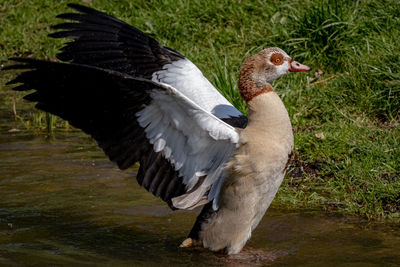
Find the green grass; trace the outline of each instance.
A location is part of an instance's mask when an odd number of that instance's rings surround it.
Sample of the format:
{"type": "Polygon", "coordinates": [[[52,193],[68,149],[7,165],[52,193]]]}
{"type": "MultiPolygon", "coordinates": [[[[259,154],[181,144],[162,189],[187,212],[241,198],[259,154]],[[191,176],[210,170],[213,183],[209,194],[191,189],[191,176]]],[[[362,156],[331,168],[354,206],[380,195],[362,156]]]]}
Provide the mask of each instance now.
{"type": "MultiPolygon", "coordinates": [[[[90,6],[103,10],[137,27],[166,45],[179,51],[192,60],[228,99],[245,113],[246,108],[237,93],[237,78],[240,65],[244,59],[265,47],[274,46],[280,47],[301,62],[323,71],[323,75],[313,84],[306,77],[312,77],[313,73],[290,74],[276,81],[273,86],[281,96],[290,114],[295,132],[295,151],[296,159],[274,203],[291,208],[330,208],[371,218],[400,219],[400,16],[400,6],[397,0],[365,1],[319,1],[305,0],[283,1],[142,1],[115,1],[95,0],[90,6]],[[317,138],[315,134],[322,134],[325,138],[317,138]]],[[[6,65],[7,58],[13,56],[31,56],[51,60],[62,45],[62,41],[47,38],[51,25],[60,21],[53,17],[67,10],[66,3],[71,1],[19,1],[3,0],[0,4],[0,62],[6,65]]],[[[12,75],[5,74],[0,77],[1,89],[13,94],[4,84],[12,75]]],[[[34,121],[34,115],[27,113],[21,121],[34,121]]],[[[63,123],[53,121],[52,126],[65,127],[63,123]]]]}

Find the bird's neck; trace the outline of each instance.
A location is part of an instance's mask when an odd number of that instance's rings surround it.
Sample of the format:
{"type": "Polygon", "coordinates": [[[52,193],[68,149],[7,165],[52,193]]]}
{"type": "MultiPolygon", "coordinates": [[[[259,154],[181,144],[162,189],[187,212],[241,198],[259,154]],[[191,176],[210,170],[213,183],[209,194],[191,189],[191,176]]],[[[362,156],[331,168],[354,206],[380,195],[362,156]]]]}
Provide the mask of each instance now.
{"type": "Polygon", "coordinates": [[[259,137],[274,140],[280,142],[284,139],[288,140],[288,143],[293,143],[293,136],[292,129],[289,117],[285,107],[278,95],[274,92],[272,86],[268,83],[267,74],[268,67],[265,58],[266,57],[259,53],[252,56],[243,63],[240,72],[238,85],[242,97],[248,106],[248,118],[249,120],[248,125],[242,134],[242,141],[247,140],[247,136],[251,139],[254,137],[259,137]]]}
{"type": "Polygon", "coordinates": [[[273,91],[268,92],[259,94],[251,99],[248,103],[248,119],[249,117],[248,128],[256,130],[257,134],[268,136],[268,138],[286,139],[292,143],[293,136],[291,123],[289,117],[288,113],[283,103],[278,95],[273,91]]]}

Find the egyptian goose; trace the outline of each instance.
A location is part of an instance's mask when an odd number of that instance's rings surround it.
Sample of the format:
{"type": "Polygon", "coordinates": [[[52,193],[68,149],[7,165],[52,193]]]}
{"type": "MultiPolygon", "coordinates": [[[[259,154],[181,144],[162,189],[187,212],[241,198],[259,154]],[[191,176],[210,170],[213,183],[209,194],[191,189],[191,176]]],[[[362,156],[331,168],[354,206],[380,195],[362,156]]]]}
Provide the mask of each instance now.
{"type": "Polygon", "coordinates": [[[50,35],[56,38],[72,38],[57,56],[67,64],[33,59],[14,58],[19,64],[8,66],[7,69],[30,69],[20,74],[8,84],[21,83],[13,90],[24,91],[35,89],[24,98],[37,103],[36,108],[55,114],[91,135],[109,158],[124,170],[137,162],[141,163],[136,177],[139,184],[164,201],[173,209],[191,209],[205,204],[188,237],[181,246],[185,247],[199,245],[214,251],[223,250],[230,255],[240,252],[272,201],[283,179],[288,156],[293,148],[292,129],[288,114],[280,98],[273,90],[270,83],[282,75],[294,71],[308,71],[309,67],[292,60],[284,51],[278,48],[268,48],[244,61],[240,71],[239,86],[241,95],[249,109],[248,118],[231,105],[213,86],[190,60],[172,49],[162,46],[155,40],[129,25],[102,12],[76,4],[70,4],[78,13],[60,14],[59,18],[75,21],[74,23],[63,23],[53,27],[62,30],[50,35]]]}

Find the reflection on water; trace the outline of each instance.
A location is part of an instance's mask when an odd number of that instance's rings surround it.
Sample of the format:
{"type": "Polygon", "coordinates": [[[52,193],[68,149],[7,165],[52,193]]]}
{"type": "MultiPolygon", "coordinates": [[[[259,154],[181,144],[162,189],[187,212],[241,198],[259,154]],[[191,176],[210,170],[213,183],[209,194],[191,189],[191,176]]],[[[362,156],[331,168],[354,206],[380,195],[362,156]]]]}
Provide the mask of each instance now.
{"type": "Polygon", "coordinates": [[[136,172],[135,168],[122,172],[110,163],[93,141],[78,131],[60,132],[49,138],[24,131],[8,133],[10,126],[2,124],[0,131],[0,265],[131,265],[213,266],[228,265],[232,266],[283,265],[342,265],[394,265],[400,263],[400,232],[398,227],[385,225],[369,225],[356,219],[307,211],[294,212],[271,210],[254,233],[244,252],[238,256],[230,257],[200,249],[180,250],[178,246],[190,229],[196,217],[196,212],[171,212],[166,205],[138,186],[134,177],[136,172]]]}

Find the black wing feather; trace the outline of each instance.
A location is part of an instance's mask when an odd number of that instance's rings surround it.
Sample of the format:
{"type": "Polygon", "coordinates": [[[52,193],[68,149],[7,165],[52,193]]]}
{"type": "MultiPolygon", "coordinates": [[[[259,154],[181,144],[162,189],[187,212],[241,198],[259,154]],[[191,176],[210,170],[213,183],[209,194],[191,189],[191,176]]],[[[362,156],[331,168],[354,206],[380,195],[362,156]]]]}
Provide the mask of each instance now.
{"type": "Polygon", "coordinates": [[[169,48],[160,45],[157,41],[135,28],[122,21],[97,10],[76,4],[67,5],[81,13],[65,13],[57,17],[68,20],[77,21],[77,23],[64,23],[54,26],[55,29],[63,29],[61,31],[50,34],[51,37],[58,38],[73,38],[74,42],[67,43],[57,57],[61,60],[76,63],[85,64],[118,71],[137,77],[141,77],[151,79],[152,73],[161,70],[165,65],[184,58],[181,54],[169,48]],[[107,60],[116,56],[116,52],[119,59],[118,64],[113,64],[114,62],[108,62],[107,60]],[[97,49],[101,47],[101,52],[97,49]]]}
{"type": "Polygon", "coordinates": [[[110,70],[105,70],[85,65],[49,62],[32,59],[13,59],[23,64],[7,66],[5,69],[32,69],[21,73],[13,80],[9,84],[23,83],[13,89],[20,91],[26,91],[35,89],[35,91],[25,96],[28,101],[37,102],[36,107],[42,110],[49,112],[69,121],[71,125],[81,129],[95,139],[111,161],[116,162],[121,169],[125,169],[140,161],[140,167],[137,177],[139,184],[168,203],[172,209],[171,199],[185,193],[185,187],[178,173],[167,159],[160,153],[155,152],[145,135],[144,129],[139,125],[136,119],[136,113],[151,101],[149,90],[162,88],[151,81],[139,78],[133,78],[128,75],[110,70]]]}

